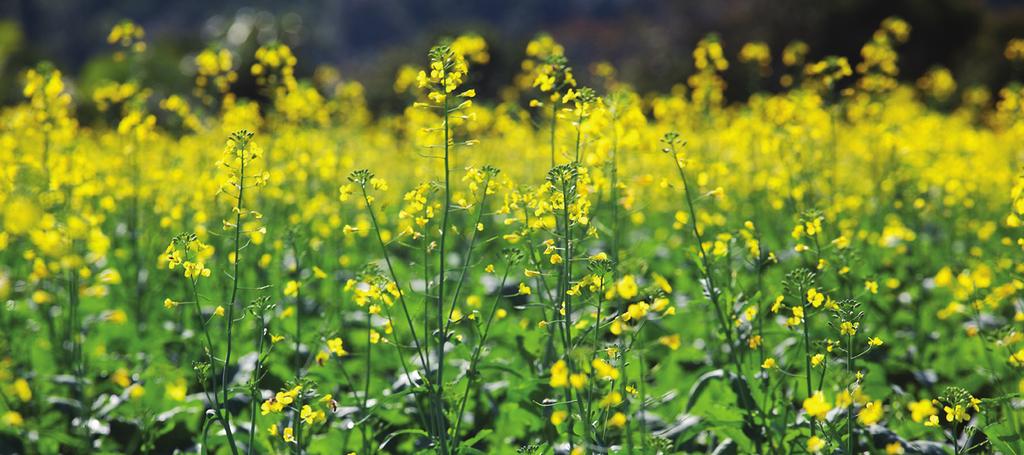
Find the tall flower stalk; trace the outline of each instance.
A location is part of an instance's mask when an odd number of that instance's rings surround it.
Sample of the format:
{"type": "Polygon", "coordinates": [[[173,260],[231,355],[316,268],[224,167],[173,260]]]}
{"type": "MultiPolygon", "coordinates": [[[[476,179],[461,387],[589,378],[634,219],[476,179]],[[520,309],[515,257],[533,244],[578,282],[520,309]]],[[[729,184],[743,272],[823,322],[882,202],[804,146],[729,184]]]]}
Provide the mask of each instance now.
{"type": "MultiPolygon", "coordinates": [[[[681,139],[678,133],[671,132],[665,134],[661,141],[664,145],[663,151],[671,156],[683,187],[684,197],[689,216],[691,226],[700,259],[699,267],[703,276],[704,286],[706,294],[712,305],[713,310],[719,323],[720,330],[725,337],[729,352],[729,356],[734,368],[737,381],[745,384],[746,380],[742,361],[738,353],[739,348],[734,341],[734,332],[731,325],[734,317],[731,305],[726,302],[721,302],[721,294],[715,283],[715,276],[711,260],[704,246],[704,239],[699,227],[699,223],[694,204],[693,191],[685,171],[687,158],[680,150],[685,144],[681,139]]],[[[750,398],[748,394],[741,393],[739,397],[742,406],[746,411],[744,418],[747,423],[751,425],[753,404],[747,402],[750,398]]],[[[755,442],[760,448],[760,438],[755,438],[755,442]]]]}
{"type": "MultiPolygon", "coordinates": [[[[416,105],[440,111],[442,144],[432,144],[427,147],[443,150],[443,201],[438,252],[438,265],[435,302],[436,327],[440,334],[435,346],[436,372],[433,389],[435,394],[435,407],[439,453],[447,454],[449,442],[448,420],[444,395],[445,349],[449,336],[446,314],[450,315],[453,310],[444,310],[447,297],[447,265],[449,246],[447,242],[450,228],[450,217],[452,210],[452,189],[451,168],[453,148],[457,145],[468,146],[474,144],[471,140],[455,142],[452,121],[457,115],[463,121],[467,116],[460,113],[472,106],[472,99],[475,95],[474,89],[456,93],[468,74],[467,59],[448,42],[434,47],[428,53],[430,64],[429,72],[421,71],[417,78],[419,87],[426,90],[429,102],[416,105]]],[[[468,259],[468,253],[463,257],[468,259]]]]}
{"type": "MultiPolygon", "coordinates": [[[[204,354],[203,359],[193,362],[195,376],[207,400],[213,407],[212,416],[224,429],[231,450],[234,455],[239,453],[230,422],[230,415],[226,407],[226,400],[217,392],[217,368],[226,369],[228,364],[218,361],[215,355],[216,349],[209,327],[213,317],[223,317],[224,311],[222,305],[214,309],[210,317],[205,317],[201,302],[202,297],[199,291],[199,279],[210,277],[212,273],[205,265],[205,259],[209,257],[210,247],[201,242],[194,233],[176,235],[165,252],[168,268],[172,271],[180,266],[189,288],[197,324],[201,329],[206,344],[202,347],[204,354]]],[[[172,307],[182,303],[167,299],[164,306],[172,307]]],[[[209,426],[209,420],[205,425],[209,426]]]]}
{"type": "MultiPolygon", "coordinates": [[[[258,231],[263,232],[258,220],[263,217],[259,212],[245,208],[244,203],[245,190],[265,185],[269,175],[256,171],[255,161],[262,156],[262,149],[252,141],[254,133],[242,130],[231,135],[227,141],[222,159],[216,165],[227,171],[225,180],[218,193],[226,194],[232,198],[233,221],[224,220],[224,228],[232,232],[232,250],[228,258],[232,265],[230,297],[226,303],[227,308],[220,304],[214,309],[212,318],[225,317],[225,336],[226,352],[220,362],[215,354],[216,348],[209,327],[211,320],[204,317],[199,290],[199,279],[211,276],[211,270],[204,265],[213,251],[193,234],[183,234],[175,237],[165,252],[168,268],[173,269],[180,266],[190,286],[197,321],[205,339],[205,360],[198,361],[195,365],[196,374],[207,398],[214,407],[213,415],[223,428],[233,454],[238,454],[239,448],[232,431],[231,412],[225,407],[229,397],[229,372],[234,341],[233,331],[240,287],[239,266],[243,249],[242,236],[258,231]],[[243,220],[250,218],[257,220],[243,227],[243,220]],[[218,372],[220,377],[219,392],[217,381],[218,372]],[[205,386],[210,380],[210,388],[205,386]]],[[[179,303],[167,298],[164,306],[173,307],[179,303]]],[[[251,378],[250,391],[256,386],[251,378]]],[[[253,376],[259,375],[259,367],[253,376]]],[[[254,425],[250,418],[250,428],[254,425]]]]}

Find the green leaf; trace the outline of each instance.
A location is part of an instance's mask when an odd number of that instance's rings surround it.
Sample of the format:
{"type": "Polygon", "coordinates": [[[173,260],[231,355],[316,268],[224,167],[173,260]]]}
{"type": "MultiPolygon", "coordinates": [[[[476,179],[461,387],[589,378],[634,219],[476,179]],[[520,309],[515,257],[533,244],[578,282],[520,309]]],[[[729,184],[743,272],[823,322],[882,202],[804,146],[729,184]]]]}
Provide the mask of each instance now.
{"type": "Polygon", "coordinates": [[[390,433],[380,445],[379,444],[378,450],[382,450],[395,438],[402,435],[406,434],[417,435],[425,437],[431,436],[425,431],[420,429],[413,428],[411,429],[406,429],[400,430],[390,433]]]}
{"type": "Polygon", "coordinates": [[[732,439],[728,438],[720,443],[714,450],[711,455],[733,455],[737,453],[737,449],[736,444],[732,439]]]}
{"type": "Polygon", "coordinates": [[[742,408],[752,411],[756,409],[755,402],[751,393],[746,379],[721,369],[717,369],[708,372],[700,376],[691,388],[689,392],[689,398],[684,411],[688,413],[692,410],[705,390],[712,381],[719,380],[728,379],[729,385],[737,397],[737,405],[742,408]]]}
{"type": "Polygon", "coordinates": [[[465,440],[462,444],[462,446],[467,447],[471,447],[491,434],[494,431],[490,429],[483,429],[471,438],[465,440]]]}

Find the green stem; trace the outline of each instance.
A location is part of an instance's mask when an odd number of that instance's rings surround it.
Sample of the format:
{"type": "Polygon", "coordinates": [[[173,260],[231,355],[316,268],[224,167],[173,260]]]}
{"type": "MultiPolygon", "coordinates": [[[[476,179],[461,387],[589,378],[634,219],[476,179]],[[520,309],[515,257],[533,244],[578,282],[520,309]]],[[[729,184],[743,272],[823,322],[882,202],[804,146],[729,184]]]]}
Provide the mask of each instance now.
{"type": "MultiPolygon", "coordinates": [[[[361,424],[364,442],[368,440],[366,434],[367,426],[369,423],[369,410],[368,405],[371,378],[372,352],[372,314],[367,310],[367,321],[366,325],[367,331],[366,371],[365,373],[363,406],[364,420],[361,424]]],[[[364,443],[364,453],[369,454],[369,446],[364,443]]]]}
{"type": "MultiPolygon", "coordinates": [[[[810,320],[806,304],[802,304],[804,308],[803,333],[805,353],[805,365],[806,387],[807,398],[811,397],[813,393],[811,363],[811,350],[809,330],[809,324],[810,320]]],[[[816,428],[813,418],[808,418],[811,436],[815,436],[816,428]]],[[[803,299],[803,289],[801,289],[800,298],[803,299]]]]}
{"type": "Polygon", "coordinates": [[[254,446],[256,423],[257,407],[260,398],[259,391],[259,387],[260,371],[262,367],[262,360],[264,344],[267,329],[265,317],[260,309],[260,329],[256,363],[251,381],[251,388],[250,393],[251,397],[249,435],[249,440],[247,449],[247,453],[251,455],[254,451],[254,446]]]}
{"type": "MultiPolygon", "coordinates": [[[[848,440],[847,454],[853,454],[856,445],[853,436],[853,409],[852,405],[848,405],[847,420],[848,418],[847,427],[847,434],[848,440]]],[[[853,333],[848,333],[847,356],[847,369],[848,373],[852,373],[854,368],[852,355],[853,343],[853,333]]]]}
{"type": "Polygon", "coordinates": [[[454,426],[453,441],[452,447],[457,449],[459,442],[462,419],[468,399],[470,390],[477,380],[478,374],[476,368],[485,344],[486,343],[493,320],[497,311],[497,305],[508,278],[509,272],[511,268],[511,264],[507,265],[497,293],[492,301],[490,313],[487,320],[479,342],[472,356],[467,374],[468,379],[464,393],[460,401],[459,409],[454,426]]]}
{"type": "MultiPolygon", "coordinates": [[[[399,290],[399,302],[411,334],[416,352],[424,369],[428,365],[425,354],[416,332],[405,296],[405,293],[396,273],[394,267],[380,231],[380,227],[368,195],[364,183],[361,187],[362,196],[368,212],[389,273],[393,282],[399,290]]],[[[428,394],[434,397],[433,387],[428,379],[425,384],[428,389],[428,394]]],[[[444,435],[439,433],[433,435],[438,439],[442,439],[444,435]]],[[[432,418],[436,418],[436,410],[432,414],[432,418]]],[[[426,338],[430,334],[424,334],[426,338]]]]}
{"type": "MultiPolygon", "coordinates": [[[[295,325],[295,338],[294,349],[295,353],[294,366],[294,370],[296,381],[301,380],[301,370],[303,366],[303,359],[300,353],[301,345],[302,323],[301,288],[296,290],[295,303],[295,314],[296,318],[295,325]]],[[[295,259],[295,271],[291,274],[293,278],[299,278],[298,274],[301,270],[300,259],[294,238],[291,238],[291,244],[292,254],[295,259]]]]}
{"type": "Polygon", "coordinates": [[[222,390],[224,403],[228,400],[227,370],[231,360],[232,348],[233,317],[239,286],[239,274],[241,237],[241,221],[243,206],[243,198],[245,186],[245,171],[246,163],[244,147],[241,156],[238,184],[238,193],[236,201],[236,214],[234,238],[233,257],[232,292],[228,301],[229,307],[226,321],[227,346],[222,377],[222,390]]]}
{"type": "Polygon", "coordinates": [[[551,168],[555,167],[556,163],[556,157],[555,134],[557,123],[557,101],[552,101],[551,117],[550,132],[550,150],[551,168]]]}
{"type": "Polygon", "coordinates": [[[475,223],[472,228],[473,234],[470,239],[465,256],[459,280],[456,285],[451,302],[447,320],[445,324],[445,333],[447,333],[452,321],[452,317],[468,272],[469,267],[472,259],[472,254],[477,238],[477,226],[481,223],[485,207],[487,196],[487,191],[490,180],[489,175],[485,180],[482,189],[480,204],[475,223]]]}
{"type": "MultiPolygon", "coordinates": [[[[446,276],[446,243],[451,205],[450,172],[450,148],[449,101],[446,93],[443,104],[444,116],[444,204],[439,245],[439,270],[438,293],[436,303],[438,330],[445,331],[444,314],[445,286],[446,276]]],[[[436,387],[436,403],[439,420],[440,454],[448,454],[447,446],[448,442],[447,425],[444,407],[444,377],[445,355],[444,347],[447,342],[448,332],[441,332],[436,348],[436,355],[438,359],[436,387]]],[[[442,81],[446,76],[442,72],[442,81]]]]}
{"type": "MultiPolygon", "coordinates": [[[[209,332],[208,325],[208,321],[203,318],[201,310],[198,288],[197,278],[193,277],[189,279],[192,289],[196,318],[203,331],[207,344],[205,348],[206,354],[212,369],[216,362],[213,352],[213,347],[212,338],[209,332]]],[[[224,416],[224,407],[216,391],[216,373],[210,375],[212,394],[206,392],[209,400],[213,404],[215,417],[221,424],[224,429],[229,442],[233,454],[237,455],[237,449],[231,429],[230,424],[224,416]]],[[[186,245],[185,252],[186,261],[190,260],[187,247],[186,245]]],[[[206,391],[205,384],[203,384],[204,392],[206,391]]]]}
{"type": "Polygon", "coordinates": [[[626,357],[628,352],[624,340],[620,342],[619,356],[620,360],[619,368],[621,373],[620,392],[623,401],[622,406],[626,416],[627,416],[625,425],[626,435],[625,439],[628,454],[634,453],[633,435],[631,421],[631,409],[626,388],[628,382],[626,357]]]}
{"type": "MultiPolygon", "coordinates": [[[[729,349],[730,357],[736,369],[736,376],[742,380],[745,376],[742,364],[737,353],[737,347],[734,343],[732,330],[729,325],[730,318],[726,316],[725,312],[719,300],[720,296],[714,281],[714,275],[709,258],[703,244],[703,240],[698,227],[698,222],[689,183],[678,155],[673,144],[672,153],[673,159],[684,188],[684,193],[698,250],[703,266],[707,290],[720,325],[721,330],[725,336],[729,349]]],[[[745,419],[749,420],[752,403],[747,402],[747,397],[741,394],[740,399],[746,412],[745,419]]],[[[759,450],[761,442],[759,438],[754,440],[759,450]]]]}

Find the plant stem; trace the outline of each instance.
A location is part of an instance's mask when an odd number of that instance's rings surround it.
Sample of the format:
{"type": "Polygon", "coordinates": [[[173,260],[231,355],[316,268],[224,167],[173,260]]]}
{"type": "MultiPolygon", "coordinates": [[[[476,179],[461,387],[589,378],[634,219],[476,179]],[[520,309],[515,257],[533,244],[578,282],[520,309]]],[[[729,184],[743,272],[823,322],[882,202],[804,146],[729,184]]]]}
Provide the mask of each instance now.
{"type": "Polygon", "coordinates": [[[487,196],[487,191],[491,177],[487,176],[485,179],[482,189],[480,204],[475,222],[472,228],[473,234],[470,239],[463,262],[463,266],[461,271],[459,280],[456,284],[455,290],[452,297],[447,320],[445,324],[445,332],[446,334],[452,322],[452,317],[467,275],[469,266],[472,259],[472,254],[477,238],[477,226],[481,223],[485,207],[487,196]]]}
{"type": "MultiPolygon", "coordinates": [[[[223,426],[233,454],[237,455],[238,452],[230,426],[230,423],[224,417],[224,407],[216,391],[216,373],[210,375],[211,382],[212,395],[207,392],[203,383],[204,391],[214,407],[215,417],[223,426]]],[[[210,363],[210,367],[213,368],[216,361],[213,354],[214,350],[211,336],[208,327],[208,321],[203,319],[198,291],[198,287],[197,278],[191,277],[189,281],[191,285],[195,310],[196,318],[203,331],[207,344],[205,349],[207,357],[210,363]]],[[[188,247],[186,245],[185,250],[185,255],[186,261],[190,260],[188,252],[188,247]]],[[[223,367],[226,369],[226,363],[223,367]]]]}
{"type": "MultiPolygon", "coordinates": [[[[847,427],[847,433],[848,441],[847,454],[854,454],[855,442],[853,436],[853,409],[852,405],[848,405],[847,420],[848,418],[847,427]]],[[[853,342],[853,334],[848,332],[847,357],[847,372],[852,374],[854,366],[853,364],[854,360],[852,356],[853,342]]]]}
{"type": "MultiPolygon", "coordinates": [[[[236,210],[233,255],[232,289],[227,314],[226,323],[227,348],[223,365],[221,385],[224,405],[228,400],[228,369],[230,364],[233,345],[233,336],[234,314],[239,286],[239,273],[241,241],[241,220],[243,208],[245,181],[246,155],[248,143],[240,148],[240,161],[238,181],[237,185],[238,193],[235,206],[236,210]]],[[[230,428],[230,412],[223,408],[222,418],[233,454],[239,453],[230,428]]]]}
{"type": "MultiPolygon", "coordinates": [[[[294,350],[295,360],[294,369],[295,377],[297,381],[301,379],[301,371],[304,362],[300,353],[301,345],[302,323],[301,286],[296,290],[295,303],[295,337],[294,350]]],[[[294,238],[291,241],[292,254],[295,259],[295,269],[292,274],[292,278],[299,278],[298,274],[301,273],[301,268],[299,255],[294,238]]]]}
{"type": "Polygon", "coordinates": [[[493,320],[497,311],[497,305],[505,285],[512,265],[508,264],[504,273],[497,293],[492,301],[490,313],[486,322],[479,342],[472,356],[467,374],[468,376],[466,387],[460,402],[459,409],[454,426],[453,441],[453,448],[457,448],[459,443],[462,419],[469,395],[470,390],[477,380],[478,374],[476,368],[485,344],[486,343],[493,320]]]}
{"type": "MultiPolygon", "coordinates": [[[[684,188],[685,201],[687,205],[698,250],[703,266],[703,272],[706,282],[707,291],[720,325],[721,330],[725,336],[729,350],[730,357],[736,368],[737,379],[746,381],[742,364],[736,352],[737,346],[734,345],[732,330],[729,325],[729,321],[719,300],[720,296],[714,282],[714,275],[709,258],[703,244],[703,240],[698,227],[698,221],[689,184],[683,166],[673,144],[672,153],[673,159],[684,188]]],[[[745,410],[745,420],[749,420],[752,404],[747,402],[747,395],[740,394],[740,399],[745,410]]],[[[755,442],[759,450],[761,442],[758,437],[755,442]]]]}
{"type": "MultiPolygon", "coordinates": [[[[439,270],[438,293],[436,302],[437,318],[437,328],[441,332],[436,348],[436,355],[438,359],[436,387],[436,411],[439,416],[440,453],[448,454],[447,446],[448,442],[447,425],[444,407],[444,385],[445,347],[448,335],[445,330],[444,317],[445,286],[446,276],[446,242],[451,205],[450,182],[450,143],[449,106],[448,95],[445,95],[443,104],[444,118],[444,202],[439,247],[439,270]]],[[[443,71],[442,80],[445,76],[443,71]]]]}
{"type": "MultiPolygon", "coordinates": [[[[365,372],[363,408],[363,422],[361,422],[362,431],[364,442],[368,440],[366,433],[366,427],[369,423],[369,410],[368,405],[371,375],[372,355],[372,316],[369,311],[368,306],[366,327],[367,329],[366,371],[365,372]]],[[[369,446],[364,443],[364,453],[369,455],[369,446]]]]}
{"type": "MultiPolygon", "coordinates": [[[[364,202],[371,219],[372,224],[387,267],[392,280],[399,290],[399,302],[411,334],[416,351],[421,363],[425,368],[428,365],[425,354],[416,332],[405,296],[405,292],[401,291],[403,288],[394,269],[394,267],[380,231],[380,227],[368,195],[366,191],[365,185],[361,185],[361,190],[364,202]]],[[[428,379],[425,384],[428,389],[429,396],[434,396],[433,387],[428,379]]],[[[436,411],[431,413],[432,420],[437,418],[436,411]]],[[[438,432],[434,437],[440,439],[444,436],[438,432]]],[[[429,371],[426,371],[426,376],[429,376],[429,371]]],[[[429,333],[424,335],[429,338],[429,333]]]]}
{"type": "Polygon", "coordinates": [[[551,117],[550,132],[550,152],[551,168],[555,167],[556,163],[556,158],[555,135],[557,123],[557,101],[552,101],[551,117]]]}
{"type": "Polygon", "coordinates": [[[246,165],[245,152],[243,148],[238,181],[238,193],[236,201],[236,213],[234,238],[233,257],[232,292],[227,304],[229,304],[226,322],[227,346],[222,377],[222,385],[223,399],[226,404],[228,397],[227,371],[230,364],[232,351],[232,332],[234,320],[233,317],[239,286],[239,279],[238,275],[239,271],[240,258],[241,221],[243,206],[243,198],[245,186],[245,169],[246,165]]]}
{"type": "Polygon", "coordinates": [[[264,344],[267,329],[265,317],[261,309],[260,316],[260,328],[256,362],[255,367],[251,381],[251,398],[250,415],[249,438],[247,453],[251,455],[254,451],[254,443],[255,435],[257,406],[260,397],[259,392],[259,383],[264,344]]]}
{"type": "MultiPolygon", "coordinates": [[[[806,303],[801,303],[804,308],[803,333],[805,353],[805,366],[806,386],[807,398],[811,397],[813,393],[811,363],[811,350],[809,330],[809,325],[810,319],[806,303]]],[[[816,426],[813,419],[809,418],[808,420],[811,436],[815,436],[815,432],[816,426]]],[[[803,302],[804,291],[801,287],[800,292],[800,297],[803,302]]]]}

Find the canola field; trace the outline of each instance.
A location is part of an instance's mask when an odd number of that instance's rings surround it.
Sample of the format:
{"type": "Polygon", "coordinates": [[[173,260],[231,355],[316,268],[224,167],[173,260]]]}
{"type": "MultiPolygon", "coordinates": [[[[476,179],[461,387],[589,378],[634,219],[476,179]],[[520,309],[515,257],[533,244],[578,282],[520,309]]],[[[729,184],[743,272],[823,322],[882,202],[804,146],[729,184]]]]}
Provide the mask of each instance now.
{"type": "MultiPolygon", "coordinates": [[[[44,62],[23,72],[22,101],[0,112],[0,453],[451,454],[887,453],[908,454],[1024,453],[1024,264],[1024,86],[1014,83],[997,90],[959,86],[947,70],[937,67],[916,81],[899,79],[899,46],[912,32],[910,23],[886,19],[856,55],[816,59],[801,41],[776,50],[758,42],[729,46],[710,34],[691,52],[696,70],[669,93],[637,93],[606,63],[576,69],[553,38],[541,34],[523,50],[521,70],[495,98],[476,97],[474,71],[489,64],[488,43],[473,33],[444,40],[397,73],[393,85],[408,107],[398,114],[370,114],[361,85],[324,66],[307,79],[296,76],[296,56],[285,44],[266,44],[250,57],[212,46],[198,53],[192,93],[159,93],[128,77],[83,94],[61,70],[44,62]],[[722,74],[735,64],[758,67],[785,89],[727,101],[722,74]],[[231,91],[240,74],[256,78],[265,99],[243,99],[231,91]],[[100,108],[99,121],[81,124],[75,110],[86,101],[100,108]]],[[[147,55],[145,31],[125,20],[106,39],[129,68],[147,55]]],[[[1006,59],[1024,60],[1024,40],[1007,43],[1006,59]]]]}

